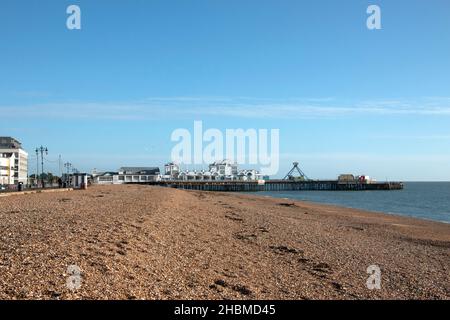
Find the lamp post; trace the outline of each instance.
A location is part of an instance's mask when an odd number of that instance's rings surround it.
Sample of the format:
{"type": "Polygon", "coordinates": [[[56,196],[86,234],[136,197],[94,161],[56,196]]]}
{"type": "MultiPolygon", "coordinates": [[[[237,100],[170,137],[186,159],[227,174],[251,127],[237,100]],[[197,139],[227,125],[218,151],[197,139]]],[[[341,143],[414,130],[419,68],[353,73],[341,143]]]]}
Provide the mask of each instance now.
{"type": "Polygon", "coordinates": [[[41,183],[43,188],[45,188],[44,180],[43,176],[44,172],[44,157],[43,159],[44,151],[46,155],[48,155],[48,151],[47,147],[43,147],[41,144],[41,147],[36,148],[36,152],[38,156],[39,151],[41,155],[41,170],[42,168],[41,175],[41,183]]]}
{"type": "Polygon", "coordinates": [[[72,165],[70,162],[66,162],[65,164],[64,162],[64,166],[67,170],[67,173],[65,179],[65,180],[66,185],[69,181],[69,178],[70,172],[72,165]]]}
{"type": "Polygon", "coordinates": [[[35,180],[36,182],[36,187],[39,187],[39,177],[38,179],[39,175],[39,151],[37,147],[35,151],[36,153],[36,161],[37,159],[36,172],[35,180]]]}

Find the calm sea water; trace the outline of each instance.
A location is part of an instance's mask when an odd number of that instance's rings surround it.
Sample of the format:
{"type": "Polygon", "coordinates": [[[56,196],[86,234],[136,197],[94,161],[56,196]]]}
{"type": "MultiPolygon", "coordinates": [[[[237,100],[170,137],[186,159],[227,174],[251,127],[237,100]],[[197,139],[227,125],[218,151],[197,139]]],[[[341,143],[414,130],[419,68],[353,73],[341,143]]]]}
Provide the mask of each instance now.
{"type": "Polygon", "coordinates": [[[413,217],[450,223],[450,182],[407,182],[403,190],[393,191],[363,191],[359,192],[321,191],[294,191],[272,192],[259,192],[258,195],[265,195],[274,197],[285,198],[337,205],[345,207],[354,208],[413,217]]]}

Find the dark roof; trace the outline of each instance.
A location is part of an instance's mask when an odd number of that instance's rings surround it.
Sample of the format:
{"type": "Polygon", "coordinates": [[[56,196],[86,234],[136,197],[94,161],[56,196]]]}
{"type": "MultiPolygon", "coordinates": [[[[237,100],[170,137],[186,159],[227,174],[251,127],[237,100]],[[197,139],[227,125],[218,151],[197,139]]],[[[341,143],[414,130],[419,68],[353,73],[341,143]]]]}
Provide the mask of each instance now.
{"type": "Polygon", "coordinates": [[[160,173],[160,169],[157,167],[121,167],[119,170],[119,172],[124,172],[127,174],[140,174],[149,175],[158,174],[160,173]]]}
{"type": "Polygon", "coordinates": [[[97,177],[100,176],[109,176],[116,175],[119,173],[117,172],[100,172],[102,173],[97,173],[96,177],[97,175],[97,177]]]}
{"type": "Polygon", "coordinates": [[[21,143],[17,140],[11,137],[0,137],[0,148],[12,148],[17,149],[22,148],[22,147],[21,143]]]}

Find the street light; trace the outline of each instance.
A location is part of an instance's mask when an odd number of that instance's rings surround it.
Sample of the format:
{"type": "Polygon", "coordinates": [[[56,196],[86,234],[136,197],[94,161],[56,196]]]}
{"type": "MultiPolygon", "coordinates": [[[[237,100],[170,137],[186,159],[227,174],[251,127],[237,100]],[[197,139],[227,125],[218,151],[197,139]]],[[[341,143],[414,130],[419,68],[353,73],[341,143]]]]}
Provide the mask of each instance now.
{"type": "Polygon", "coordinates": [[[41,170],[42,168],[41,175],[41,181],[43,189],[45,187],[44,182],[43,176],[44,172],[44,157],[43,159],[44,151],[47,156],[48,154],[48,148],[41,145],[41,147],[36,148],[37,159],[37,163],[39,163],[38,157],[39,159],[39,152],[41,155],[41,170]]]}
{"type": "Polygon", "coordinates": [[[39,151],[37,147],[35,151],[36,153],[36,161],[37,159],[36,174],[35,179],[36,183],[36,187],[38,187],[39,182],[38,178],[39,180],[39,151]]]}
{"type": "Polygon", "coordinates": [[[68,162],[67,161],[64,165],[64,166],[67,170],[67,174],[71,173],[70,172],[70,168],[72,167],[72,164],[68,162]]]}
{"type": "Polygon", "coordinates": [[[70,182],[69,178],[70,172],[72,165],[70,162],[66,162],[65,164],[64,162],[64,166],[67,170],[67,173],[64,180],[65,184],[69,183],[70,182]]]}

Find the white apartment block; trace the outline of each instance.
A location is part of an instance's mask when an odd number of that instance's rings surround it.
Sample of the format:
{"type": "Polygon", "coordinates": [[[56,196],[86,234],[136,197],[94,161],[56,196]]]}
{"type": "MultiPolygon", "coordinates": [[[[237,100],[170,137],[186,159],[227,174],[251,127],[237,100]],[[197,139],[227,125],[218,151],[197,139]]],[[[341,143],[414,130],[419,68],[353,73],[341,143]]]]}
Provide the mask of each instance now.
{"type": "Polygon", "coordinates": [[[17,184],[21,182],[24,184],[27,184],[28,178],[28,153],[22,149],[21,143],[15,139],[10,137],[0,137],[0,153],[1,157],[0,164],[1,162],[0,169],[1,175],[0,179],[8,180],[8,183],[2,183],[2,180],[0,180],[0,184],[17,184]],[[8,167],[9,165],[9,169],[4,169],[8,167]],[[8,176],[8,179],[5,178],[8,176]]]}
{"type": "Polygon", "coordinates": [[[14,174],[15,158],[14,153],[0,153],[0,185],[10,185],[14,184],[14,174]]]}

